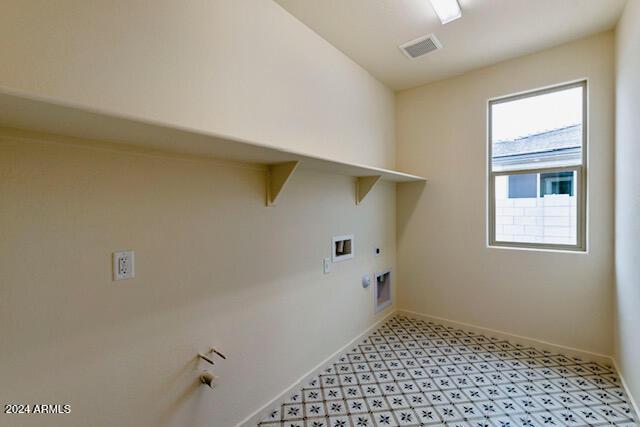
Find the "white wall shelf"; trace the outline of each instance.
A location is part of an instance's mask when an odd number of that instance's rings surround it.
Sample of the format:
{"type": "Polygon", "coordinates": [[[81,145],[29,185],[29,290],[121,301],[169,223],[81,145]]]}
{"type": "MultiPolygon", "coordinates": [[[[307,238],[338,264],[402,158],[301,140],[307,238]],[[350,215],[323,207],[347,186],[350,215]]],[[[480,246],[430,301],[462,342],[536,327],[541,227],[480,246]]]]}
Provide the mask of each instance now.
{"type": "Polygon", "coordinates": [[[0,127],[19,129],[128,145],[150,149],[251,163],[267,165],[266,205],[272,207],[296,169],[307,169],[336,174],[355,177],[355,203],[360,204],[379,180],[395,182],[425,182],[426,178],[396,171],[318,157],[226,136],[120,116],[52,102],[9,93],[0,93],[0,127]]]}

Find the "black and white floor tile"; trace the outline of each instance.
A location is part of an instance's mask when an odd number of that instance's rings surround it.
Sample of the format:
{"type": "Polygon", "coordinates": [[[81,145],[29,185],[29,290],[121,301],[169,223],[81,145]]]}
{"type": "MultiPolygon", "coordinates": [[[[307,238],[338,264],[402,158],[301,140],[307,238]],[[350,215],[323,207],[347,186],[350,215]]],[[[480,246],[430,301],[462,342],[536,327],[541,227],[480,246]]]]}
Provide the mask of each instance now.
{"type": "Polygon", "coordinates": [[[425,321],[397,316],[389,320],[348,352],[340,356],[320,374],[259,423],[259,427],[348,427],[413,426],[508,427],[514,426],[640,426],[613,367],[557,354],[425,321]]]}

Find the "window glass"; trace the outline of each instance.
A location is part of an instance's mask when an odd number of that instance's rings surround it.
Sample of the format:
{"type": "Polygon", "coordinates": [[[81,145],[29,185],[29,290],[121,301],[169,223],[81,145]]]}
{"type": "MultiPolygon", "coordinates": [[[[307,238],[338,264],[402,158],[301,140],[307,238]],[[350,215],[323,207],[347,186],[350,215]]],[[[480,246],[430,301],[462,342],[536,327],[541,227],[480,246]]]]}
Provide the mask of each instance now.
{"type": "Polygon", "coordinates": [[[537,182],[538,174],[516,174],[508,177],[508,197],[512,199],[521,198],[527,198],[536,197],[537,191],[537,182]]]}
{"type": "Polygon", "coordinates": [[[504,189],[510,180],[519,175],[503,175],[496,177],[495,184],[495,242],[518,242],[522,243],[577,245],[577,219],[576,198],[567,194],[551,193],[539,198],[535,197],[525,198],[511,198],[504,189]]]}
{"type": "Polygon", "coordinates": [[[585,205],[579,189],[584,170],[583,155],[585,140],[583,129],[585,82],[563,87],[490,101],[490,195],[491,199],[490,220],[490,243],[495,244],[550,247],[560,246],[573,249],[584,249],[584,219],[585,205]]]}
{"type": "Polygon", "coordinates": [[[565,172],[545,173],[540,175],[540,196],[543,197],[546,195],[566,195],[573,197],[575,193],[574,190],[574,178],[575,172],[571,171],[572,172],[565,172]]]}
{"type": "Polygon", "coordinates": [[[502,102],[492,105],[492,127],[492,171],[548,167],[555,166],[580,165],[582,161],[582,86],[569,89],[502,102]]]}

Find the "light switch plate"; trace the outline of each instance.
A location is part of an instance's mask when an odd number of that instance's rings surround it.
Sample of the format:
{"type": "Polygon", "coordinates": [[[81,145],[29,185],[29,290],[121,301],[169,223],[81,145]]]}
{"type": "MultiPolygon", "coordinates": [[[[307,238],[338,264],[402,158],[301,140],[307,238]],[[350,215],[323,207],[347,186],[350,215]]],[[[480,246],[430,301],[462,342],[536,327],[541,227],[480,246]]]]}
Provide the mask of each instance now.
{"type": "Polygon", "coordinates": [[[113,253],[113,280],[115,281],[133,278],[135,277],[134,251],[121,251],[113,253]]]}

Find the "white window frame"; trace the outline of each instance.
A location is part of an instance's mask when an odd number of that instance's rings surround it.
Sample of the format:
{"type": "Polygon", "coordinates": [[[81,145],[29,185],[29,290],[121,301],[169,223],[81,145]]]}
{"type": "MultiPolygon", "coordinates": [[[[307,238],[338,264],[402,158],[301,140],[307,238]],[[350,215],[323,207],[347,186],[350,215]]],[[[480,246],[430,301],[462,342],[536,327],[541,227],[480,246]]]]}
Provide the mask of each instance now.
{"type": "Polygon", "coordinates": [[[488,151],[488,192],[488,246],[525,249],[560,250],[587,252],[587,156],[588,124],[587,79],[578,81],[493,99],[488,100],[488,131],[487,135],[488,151]],[[517,169],[505,171],[492,171],[492,107],[497,104],[569,89],[577,87],[582,87],[582,161],[580,165],[561,167],[554,166],[545,168],[517,169]],[[574,171],[576,176],[576,222],[576,245],[561,244],[496,241],[495,188],[495,178],[499,176],[519,174],[538,174],[565,171],[574,171]]]}

